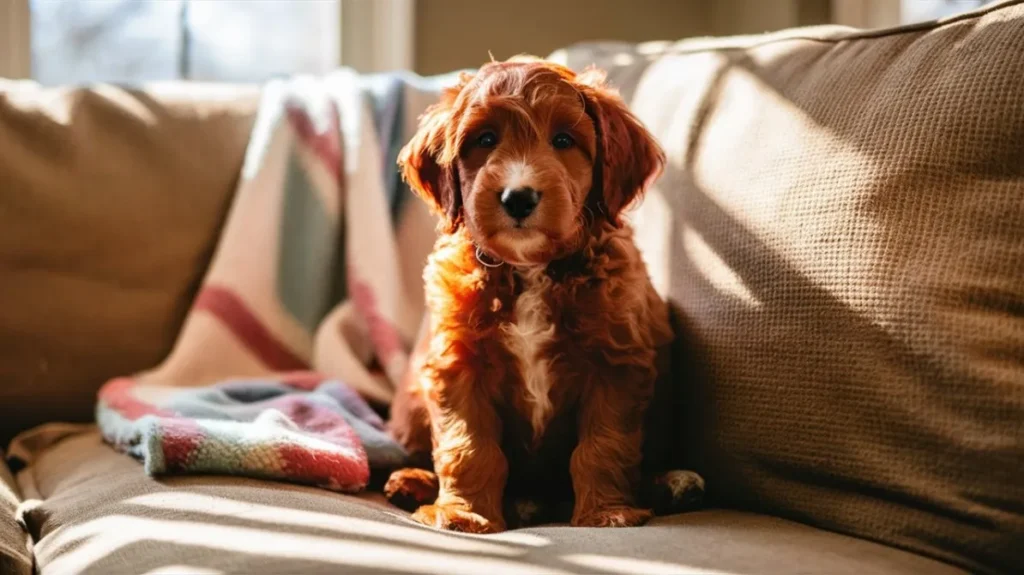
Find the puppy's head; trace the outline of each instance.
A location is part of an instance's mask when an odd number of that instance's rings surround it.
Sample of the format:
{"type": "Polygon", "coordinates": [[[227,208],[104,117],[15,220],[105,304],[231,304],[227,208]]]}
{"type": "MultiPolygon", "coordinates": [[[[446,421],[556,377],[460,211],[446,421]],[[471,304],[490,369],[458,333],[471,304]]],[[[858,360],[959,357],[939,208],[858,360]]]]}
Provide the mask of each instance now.
{"type": "Polygon", "coordinates": [[[442,216],[442,230],[450,234],[464,225],[477,246],[494,257],[516,265],[541,265],[581,248],[598,217],[620,226],[620,213],[642,194],[648,184],[659,174],[665,160],[661,149],[616,93],[606,87],[603,74],[593,69],[578,75],[564,67],[530,57],[521,57],[485,65],[475,75],[463,74],[458,85],[443,92],[440,102],[426,111],[417,133],[401,152],[398,160],[407,183],[442,216]]]}

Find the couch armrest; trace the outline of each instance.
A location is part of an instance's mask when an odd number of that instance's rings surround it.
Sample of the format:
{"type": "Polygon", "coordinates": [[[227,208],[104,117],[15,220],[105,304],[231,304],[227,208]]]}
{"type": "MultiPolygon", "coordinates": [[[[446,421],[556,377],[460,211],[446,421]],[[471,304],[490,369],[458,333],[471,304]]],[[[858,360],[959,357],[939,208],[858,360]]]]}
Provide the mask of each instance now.
{"type": "Polygon", "coordinates": [[[16,575],[28,575],[32,573],[32,557],[28,535],[16,520],[16,512],[20,499],[19,491],[0,451],[0,573],[16,575]]]}

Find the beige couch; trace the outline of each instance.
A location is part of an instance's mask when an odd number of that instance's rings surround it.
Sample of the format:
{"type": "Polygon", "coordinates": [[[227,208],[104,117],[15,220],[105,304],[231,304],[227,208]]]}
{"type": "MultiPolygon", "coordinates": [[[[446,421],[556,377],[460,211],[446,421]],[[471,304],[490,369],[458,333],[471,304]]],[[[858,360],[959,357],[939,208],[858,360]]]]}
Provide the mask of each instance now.
{"type": "MultiPolygon", "coordinates": [[[[679,465],[701,470],[707,480],[710,510],[660,519],[638,529],[592,531],[550,525],[482,538],[421,529],[375,496],[345,497],[314,489],[220,477],[147,479],[137,463],[110,450],[88,425],[47,425],[22,436],[13,447],[17,481],[0,472],[0,573],[90,573],[297,573],[380,572],[501,573],[1012,573],[1024,569],[1024,84],[1024,3],[1015,0],[940,23],[870,33],[834,28],[794,30],[770,36],[634,46],[607,44],[575,46],[552,56],[578,67],[594,61],[609,69],[631,105],[665,145],[670,165],[634,218],[655,284],[678,307],[681,333],[674,405],[679,465]]],[[[106,378],[154,365],[168,350],[211,251],[233,189],[259,94],[254,88],[167,86],[132,92],[114,88],[49,90],[10,82],[0,90],[0,446],[16,433],[50,421],[88,422],[95,391],[106,378]]]]}

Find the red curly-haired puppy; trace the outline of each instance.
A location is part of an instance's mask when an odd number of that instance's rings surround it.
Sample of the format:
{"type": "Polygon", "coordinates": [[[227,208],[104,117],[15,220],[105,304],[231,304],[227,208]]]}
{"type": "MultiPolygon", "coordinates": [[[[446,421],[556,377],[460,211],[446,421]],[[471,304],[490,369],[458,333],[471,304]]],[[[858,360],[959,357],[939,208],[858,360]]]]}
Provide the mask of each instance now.
{"type": "MultiPolygon", "coordinates": [[[[419,365],[398,395],[391,416],[391,430],[425,468],[395,471],[384,490],[393,503],[415,509],[414,519],[429,526],[467,532],[496,532],[515,524],[553,517],[560,502],[573,506],[565,518],[578,526],[633,526],[645,523],[653,513],[639,506],[644,420],[672,333],[667,307],[654,290],[622,213],[661,172],[665,157],[658,144],[595,70],[578,75],[564,67],[525,56],[485,65],[474,75],[465,75],[422,117],[419,131],[399,156],[405,180],[441,217],[441,234],[425,270],[428,323],[420,343],[419,365]]],[[[660,475],[660,479],[699,491],[703,483],[695,474],[660,475]]]]}

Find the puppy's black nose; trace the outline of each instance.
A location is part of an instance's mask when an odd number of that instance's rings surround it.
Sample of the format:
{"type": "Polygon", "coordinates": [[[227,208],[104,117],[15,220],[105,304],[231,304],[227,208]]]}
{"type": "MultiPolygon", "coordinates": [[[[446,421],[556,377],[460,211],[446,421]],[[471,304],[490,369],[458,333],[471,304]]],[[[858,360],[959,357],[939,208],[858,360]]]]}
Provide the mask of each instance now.
{"type": "Polygon", "coordinates": [[[534,189],[527,187],[513,189],[507,188],[501,193],[500,200],[503,208],[508,215],[517,220],[521,220],[527,217],[534,211],[540,200],[540,194],[534,189]]]}

